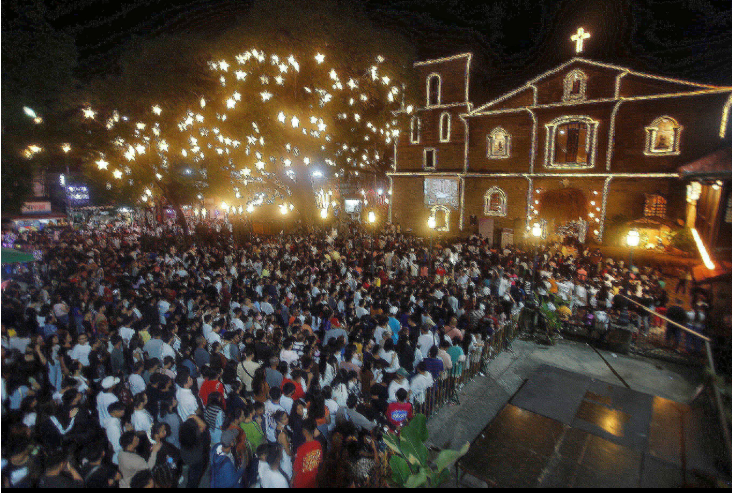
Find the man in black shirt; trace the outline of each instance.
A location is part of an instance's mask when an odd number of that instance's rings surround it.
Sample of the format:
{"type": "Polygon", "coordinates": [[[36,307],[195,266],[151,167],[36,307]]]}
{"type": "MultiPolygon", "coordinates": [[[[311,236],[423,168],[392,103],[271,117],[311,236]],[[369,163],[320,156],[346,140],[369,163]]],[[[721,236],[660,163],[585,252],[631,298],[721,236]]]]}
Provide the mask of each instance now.
{"type": "MultiPolygon", "coordinates": [[[[681,300],[676,298],[675,304],[668,308],[666,315],[668,319],[679,324],[684,325],[688,322],[686,312],[681,305],[681,300]]],[[[666,339],[667,343],[671,343],[672,338],[673,340],[671,347],[675,350],[678,348],[680,340],[680,333],[681,329],[676,325],[667,322],[666,329],[666,339]]]]}
{"type": "Polygon", "coordinates": [[[99,444],[94,444],[83,453],[84,457],[81,465],[79,469],[79,473],[83,479],[86,488],[112,488],[116,487],[121,476],[116,468],[104,463],[104,458],[106,454],[104,448],[99,444]]]}
{"type": "Polygon", "coordinates": [[[84,482],[82,477],[70,463],[67,459],[67,452],[63,450],[55,450],[48,454],[46,458],[46,469],[39,481],[39,488],[79,488],[84,487],[84,482]]]}

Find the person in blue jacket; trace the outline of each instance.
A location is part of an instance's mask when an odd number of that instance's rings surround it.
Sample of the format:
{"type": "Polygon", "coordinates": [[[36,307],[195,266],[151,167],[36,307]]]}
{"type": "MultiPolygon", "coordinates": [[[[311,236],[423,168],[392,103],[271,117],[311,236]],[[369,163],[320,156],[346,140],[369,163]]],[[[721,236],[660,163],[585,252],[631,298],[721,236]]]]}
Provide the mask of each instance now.
{"type": "Polygon", "coordinates": [[[211,488],[233,488],[242,486],[242,479],[246,471],[246,464],[237,464],[234,449],[239,431],[230,429],[222,433],[220,443],[213,447],[210,453],[211,476],[210,485],[211,488]]]}

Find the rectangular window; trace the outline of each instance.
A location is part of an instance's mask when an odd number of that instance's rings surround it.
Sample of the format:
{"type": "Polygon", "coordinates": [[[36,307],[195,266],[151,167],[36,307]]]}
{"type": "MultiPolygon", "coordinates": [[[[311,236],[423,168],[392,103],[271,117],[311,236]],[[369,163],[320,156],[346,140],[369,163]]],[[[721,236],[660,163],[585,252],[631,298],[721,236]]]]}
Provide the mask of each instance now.
{"type": "Polygon", "coordinates": [[[586,124],[582,123],[568,123],[570,124],[560,125],[557,129],[554,163],[571,163],[586,164],[588,156],[588,128],[586,124]]]}
{"type": "Polygon", "coordinates": [[[435,149],[424,149],[424,169],[434,169],[436,164],[436,153],[435,149]]]}

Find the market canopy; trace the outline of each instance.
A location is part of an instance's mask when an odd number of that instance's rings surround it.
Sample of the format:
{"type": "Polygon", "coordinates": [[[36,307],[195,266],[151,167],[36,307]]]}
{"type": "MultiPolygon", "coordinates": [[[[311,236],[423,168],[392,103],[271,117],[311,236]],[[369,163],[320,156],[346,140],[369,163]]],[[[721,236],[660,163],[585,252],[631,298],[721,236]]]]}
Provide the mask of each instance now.
{"type": "Polygon", "coordinates": [[[9,248],[2,248],[1,255],[1,261],[2,265],[15,263],[32,262],[36,260],[33,255],[29,253],[9,248]]]}

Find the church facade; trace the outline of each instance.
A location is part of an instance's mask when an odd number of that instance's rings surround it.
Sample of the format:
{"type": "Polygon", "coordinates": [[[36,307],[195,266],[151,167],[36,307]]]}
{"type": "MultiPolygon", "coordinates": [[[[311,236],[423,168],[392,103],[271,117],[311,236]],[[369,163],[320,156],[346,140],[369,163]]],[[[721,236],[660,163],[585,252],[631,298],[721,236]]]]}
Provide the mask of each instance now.
{"type": "Polygon", "coordinates": [[[686,218],[686,188],[676,169],[730,143],[726,119],[732,102],[732,87],[718,87],[637,72],[631,69],[577,57],[533,79],[517,89],[477,107],[469,99],[471,54],[461,54],[446,58],[415,63],[422,84],[420,106],[403,108],[400,114],[404,130],[395,144],[394,170],[389,175],[391,183],[390,220],[419,234],[426,234],[429,216],[435,217],[437,230],[464,235],[485,231],[512,231],[517,242],[536,222],[541,225],[544,237],[570,234],[599,243],[604,241],[610,225],[642,218],[675,223],[686,218]]]}

